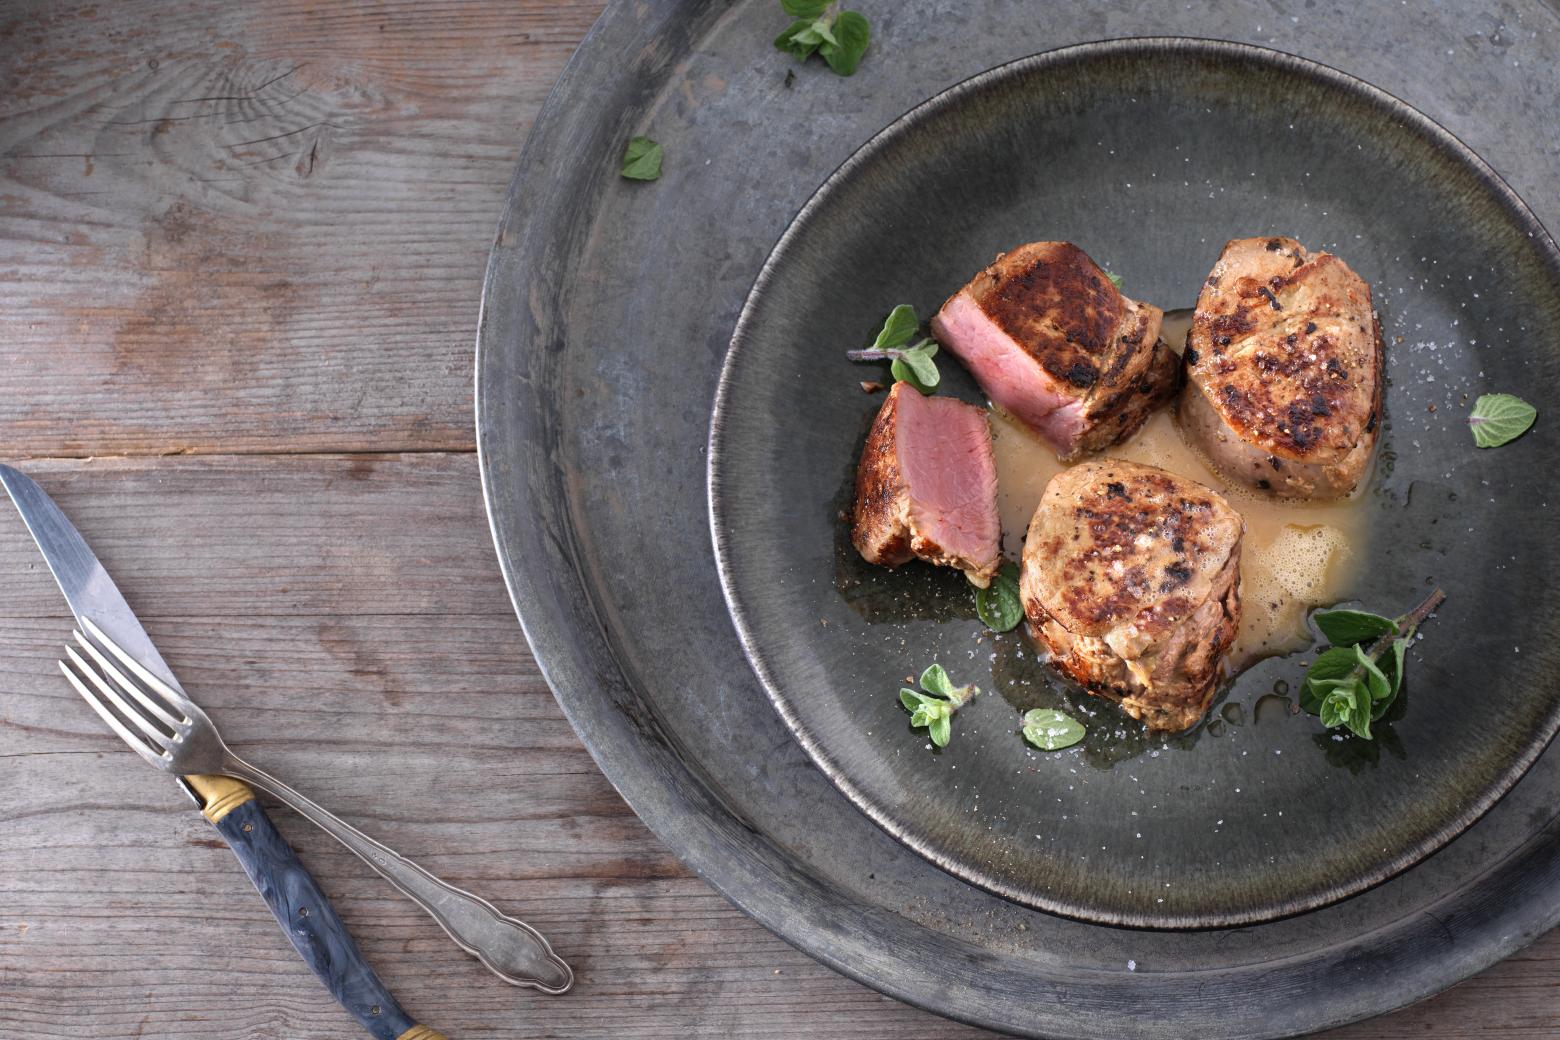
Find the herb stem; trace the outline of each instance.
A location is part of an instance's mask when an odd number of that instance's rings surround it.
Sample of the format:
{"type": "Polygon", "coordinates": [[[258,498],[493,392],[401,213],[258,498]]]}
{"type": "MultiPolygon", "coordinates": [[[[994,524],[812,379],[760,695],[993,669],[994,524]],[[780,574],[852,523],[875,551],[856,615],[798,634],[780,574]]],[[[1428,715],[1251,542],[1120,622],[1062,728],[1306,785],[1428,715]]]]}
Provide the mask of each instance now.
{"type": "Polygon", "coordinates": [[[1421,603],[1408,613],[1396,619],[1399,630],[1397,634],[1389,633],[1380,637],[1370,648],[1368,655],[1373,660],[1377,659],[1390,648],[1393,642],[1398,639],[1411,639],[1420,625],[1443,603],[1447,596],[1441,588],[1437,587],[1421,603]]]}

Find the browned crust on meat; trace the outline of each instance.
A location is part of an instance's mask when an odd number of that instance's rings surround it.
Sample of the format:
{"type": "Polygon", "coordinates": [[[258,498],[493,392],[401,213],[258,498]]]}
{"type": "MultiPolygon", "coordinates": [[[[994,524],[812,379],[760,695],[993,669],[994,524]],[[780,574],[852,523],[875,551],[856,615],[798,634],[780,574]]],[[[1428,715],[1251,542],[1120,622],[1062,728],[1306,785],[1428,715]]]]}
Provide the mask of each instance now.
{"type": "Polygon", "coordinates": [[[1003,253],[971,282],[968,290],[987,316],[1026,350],[1056,382],[1070,385],[1083,394],[1099,382],[1117,353],[1113,348],[1120,331],[1124,309],[1122,295],[1108,277],[1080,248],[1068,242],[1037,242],[1003,253]]]}
{"type": "Polygon", "coordinates": [[[1096,636],[1131,618],[1149,636],[1156,637],[1183,621],[1203,599],[1187,600],[1185,593],[1196,593],[1210,561],[1221,567],[1242,521],[1220,495],[1198,483],[1154,467],[1111,459],[1081,464],[1056,476],[1047,488],[1040,507],[1049,517],[1039,530],[1045,561],[1043,571],[1053,587],[1046,595],[1051,613],[1078,635],[1096,636]]]}
{"type": "Polygon", "coordinates": [[[1077,638],[1033,601],[1026,602],[1026,621],[1031,637],[1052,651],[1051,663],[1091,694],[1118,703],[1128,715],[1143,722],[1149,730],[1178,732],[1193,726],[1203,717],[1216,694],[1224,658],[1235,642],[1241,611],[1239,588],[1239,550],[1237,546],[1214,584],[1216,594],[1172,630],[1159,654],[1147,685],[1127,667],[1125,660],[1077,638]]]}
{"type": "Polygon", "coordinates": [[[1379,423],[1382,353],[1379,325],[1373,310],[1369,286],[1339,258],[1327,253],[1311,254],[1293,238],[1271,237],[1230,241],[1204,284],[1194,316],[1187,357],[1189,379],[1235,436],[1257,451],[1282,460],[1325,466],[1341,465],[1364,442],[1367,457],[1379,423]]]}
{"type": "Polygon", "coordinates": [[[1158,339],[1164,312],[1155,306],[1126,297],[1082,249],[1069,242],[1035,242],[1000,255],[965,288],[984,314],[1038,363],[1059,390],[1084,400],[1084,417],[1092,426],[1066,459],[1105,448],[1133,434],[1151,413],[1179,390],[1181,369],[1176,353],[1158,339]]]}
{"type": "Polygon", "coordinates": [[[852,534],[853,544],[867,562],[893,568],[916,557],[911,544],[908,491],[898,463],[896,439],[897,406],[903,383],[895,383],[880,408],[869,431],[857,468],[852,534]]]}
{"type": "Polygon", "coordinates": [[[1139,377],[1090,402],[1089,411],[1094,415],[1105,416],[1081,438],[1075,450],[1064,457],[1062,461],[1070,461],[1082,455],[1098,451],[1126,440],[1138,431],[1153,412],[1176,395],[1181,388],[1182,368],[1180,357],[1164,341],[1156,341],[1148,365],[1139,377]]]}
{"type": "Polygon", "coordinates": [[[1179,730],[1196,723],[1215,692],[1224,657],[1234,642],[1240,615],[1238,580],[1242,521],[1220,496],[1200,484],[1148,466],[1114,460],[1096,460],[1062,472],[1048,486],[1028,532],[1020,587],[1031,634],[1051,652],[1053,664],[1092,693],[1111,699],[1153,729],[1179,730]]]}

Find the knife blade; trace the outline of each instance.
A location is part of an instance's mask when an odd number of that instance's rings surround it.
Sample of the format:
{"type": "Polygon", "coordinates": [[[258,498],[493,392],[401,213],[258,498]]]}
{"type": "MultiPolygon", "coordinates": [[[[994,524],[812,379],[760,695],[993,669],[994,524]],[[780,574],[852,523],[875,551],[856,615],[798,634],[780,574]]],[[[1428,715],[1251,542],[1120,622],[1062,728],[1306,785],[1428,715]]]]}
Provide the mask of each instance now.
{"type": "MultiPolygon", "coordinates": [[[[247,785],[220,775],[178,777],[181,786],[224,837],[292,944],[331,993],[377,1040],[443,1040],[441,1035],[412,1019],[390,993],[362,955],[326,895],[267,816],[247,785]]],[[[15,468],[0,463],[0,481],[19,512],[79,624],[86,617],[162,681],[182,693],[181,686],[104,567],[79,532],[42,488],[15,468]]]]}

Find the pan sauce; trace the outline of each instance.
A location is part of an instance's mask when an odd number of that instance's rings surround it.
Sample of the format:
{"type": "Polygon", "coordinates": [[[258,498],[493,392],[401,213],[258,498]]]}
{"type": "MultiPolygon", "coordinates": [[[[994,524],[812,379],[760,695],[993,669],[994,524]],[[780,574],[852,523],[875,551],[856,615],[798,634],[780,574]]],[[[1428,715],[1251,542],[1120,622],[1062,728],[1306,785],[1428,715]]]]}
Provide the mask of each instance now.
{"type": "MultiPolygon", "coordinates": [[[[1107,456],[1152,465],[1205,484],[1222,494],[1246,521],[1241,561],[1242,619],[1229,663],[1236,672],[1261,658],[1301,649],[1311,641],[1304,620],[1309,609],[1349,599],[1366,532],[1364,507],[1368,477],[1349,498],[1327,503],[1283,501],[1262,496],[1222,479],[1181,436],[1170,407],[1156,412],[1133,438],[1102,453],[1107,456]]],[[[1020,560],[1024,534],[1049,480],[1064,468],[1047,445],[1015,420],[993,410],[992,422],[1005,555],[1020,560]]]]}

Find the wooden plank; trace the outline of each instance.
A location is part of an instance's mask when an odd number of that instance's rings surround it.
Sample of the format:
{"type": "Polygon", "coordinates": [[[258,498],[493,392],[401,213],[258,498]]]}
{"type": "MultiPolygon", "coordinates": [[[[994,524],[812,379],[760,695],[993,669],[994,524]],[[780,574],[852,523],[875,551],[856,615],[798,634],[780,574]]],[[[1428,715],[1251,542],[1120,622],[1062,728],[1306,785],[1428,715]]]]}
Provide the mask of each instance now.
{"type": "Polygon", "coordinates": [[[0,280],[8,289],[0,317],[0,441],[10,457],[224,451],[472,449],[471,368],[481,277],[513,162],[539,104],[604,0],[539,3],[228,3],[206,0],[173,6],[148,0],[108,4],[72,0],[0,10],[0,280]]]}
{"type": "MultiPolygon", "coordinates": [[[[84,532],[142,617],[193,616],[469,613],[478,601],[484,614],[512,616],[498,573],[483,510],[475,455],[428,454],[301,457],[284,461],[236,456],[170,458],[157,464],[143,459],[59,460],[21,465],[54,497],[84,532]]],[[[0,574],[6,575],[7,595],[0,598],[0,615],[21,618],[64,614],[64,605],[10,505],[0,512],[0,527],[10,533],[0,551],[0,574]]]]}
{"type": "MultiPolygon", "coordinates": [[[[491,978],[355,858],[282,809],[276,819],[326,886],[371,959],[408,1006],[455,1037],[963,1038],[985,1035],[898,1004],[822,968],[754,924],[685,870],[638,822],[579,745],[528,656],[493,565],[471,455],[414,454],[370,459],[334,456],[58,461],[29,467],[103,550],[187,686],[198,695],[235,746],[377,836],[540,927],[579,968],[579,989],[558,1000],[514,990],[491,978]]],[[[66,630],[61,603],[18,520],[0,509],[0,661],[0,953],[0,1034],[10,1038],[354,1038],[359,1035],[290,950],[220,842],[166,779],[131,758],[58,677],[53,664],[66,630]]],[[[1560,935],[1422,1007],[1334,1034],[1340,1040],[1393,1040],[1409,1036],[1549,1038],[1560,1028],[1560,935]]]]}

